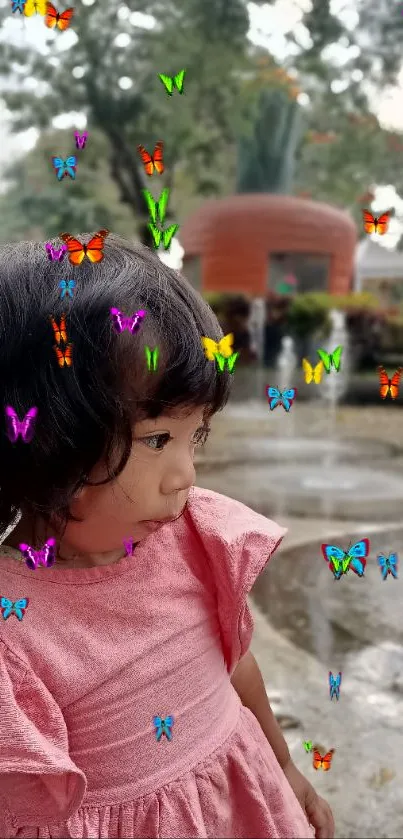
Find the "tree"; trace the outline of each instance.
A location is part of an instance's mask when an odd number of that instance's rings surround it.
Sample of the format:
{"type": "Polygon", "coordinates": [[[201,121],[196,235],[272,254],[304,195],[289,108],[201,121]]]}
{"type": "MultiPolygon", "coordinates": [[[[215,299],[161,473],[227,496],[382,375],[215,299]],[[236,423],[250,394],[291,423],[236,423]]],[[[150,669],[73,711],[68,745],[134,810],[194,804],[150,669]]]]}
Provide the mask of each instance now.
{"type": "MultiPolygon", "coordinates": [[[[45,57],[32,49],[5,45],[0,62],[0,72],[15,88],[15,73],[19,72],[38,80],[45,91],[40,97],[19,89],[7,90],[4,84],[3,98],[12,114],[14,131],[34,126],[43,131],[49,130],[53,119],[61,113],[85,112],[90,132],[98,131],[106,137],[109,172],[119,191],[120,199],[141,223],[143,240],[147,240],[145,229],[148,213],[142,192],[149,184],[136,150],[139,141],[151,151],[159,138],[165,141],[166,186],[172,187],[177,169],[191,171],[196,191],[204,195],[219,194],[221,189],[220,173],[225,167],[228,143],[232,135],[234,101],[239,85],[239,76],[233,73],[234,66],[242,67],[248,28],[248,17],[244,0],[206,0],[201,4],[196,0],[153,0],[136,2],[136,11],[146,11],[156,19],[153,30],[134,28],[129,19],[119,17],[119,0],[99,0],[91,7],[81,5],[75,21],[76,45],[62,52],[56,50],[53,40],[45,57]],[[173,74],[186,67],[185,96],[168,97],[158,77],[158,72],[173,74]],[[119,88],[119,81],[124,76],[134,82],[129,90],[119,88]],[[123,49],[116,44],[117,35],[128,36],[128,46],[123,49]],[[76,67],[81,67],[83,77],[77,78],[76,67]]],[[[55,200],[60,200],[60,184],[56,183],[51,188],[55,200]]],[[[1,12],[0,20],[10,13],[8,8],[1,12]]],[[[50,192],[45,199],[52,201],[50,192]]]]}

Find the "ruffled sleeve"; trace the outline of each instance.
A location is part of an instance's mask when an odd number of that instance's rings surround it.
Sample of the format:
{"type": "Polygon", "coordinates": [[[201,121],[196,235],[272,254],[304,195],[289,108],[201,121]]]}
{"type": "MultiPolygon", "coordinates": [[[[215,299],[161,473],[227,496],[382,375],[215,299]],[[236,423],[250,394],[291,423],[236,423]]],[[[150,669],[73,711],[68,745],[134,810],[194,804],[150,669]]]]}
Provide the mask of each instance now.
{"type": "Polygon", "coordinates": [[[71,760],[68,753],[68,739],[66,726],[61,710],[45,686],[25,664],[0,641],[0,836],[13,837],[21,827],[42,827],[50,823],[67,820],[78,808],[86,791],[86,778],[71,760]]]}
{"type": "Polygon", "coordinates": [[[282,540],[287,530],[261,515],[253,511],[241,503],[214,492],[202,489],[196,489],[188,508],[209,561],[211,574],[214,580],[216,590],[219,617],[224,653],[229,673],[232,674],[239,661],[249,648],[253,632],[253,621],[247,601],[247,596],[255,581],[282,540]]]}

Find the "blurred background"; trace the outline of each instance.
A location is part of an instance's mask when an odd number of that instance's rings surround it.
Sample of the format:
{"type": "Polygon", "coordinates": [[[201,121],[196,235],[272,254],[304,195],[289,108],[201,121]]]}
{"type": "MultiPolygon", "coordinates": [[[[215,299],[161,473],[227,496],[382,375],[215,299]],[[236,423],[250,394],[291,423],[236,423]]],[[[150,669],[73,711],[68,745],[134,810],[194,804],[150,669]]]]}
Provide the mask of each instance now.
{"type": "Polygon", "coordinates": [[[403,629],[401,579],[382,581],[375,557],[401,551],[403,496],[403,399],[381,401],[376,365],[383,364],[391,376],[403,361],[403,4],[393,0],[307,0],[248,3],[244,0],[91,0],[76,2],[72,27],[66,33],[47,31],[41,15],[12,14],[9,0],[0,4],[0,242],[47,239],[65,230],[75,234],[105,227],[148,245],[148,210],[141,190],[148,187],[158,199],[163,186],[171,188],[167,221],[180,223],[177,239],[161,258],[179,268],[215,309],[225,334],[233,331],[240,356],[235,371],[232,399],[215,423],[210,441],[198,457],[198,484],[234,497],[290,528],[279,553],[254,587],[252,604],[256,625],[254,647],[274,709],[286,735],[294,760],[329,800],[335,812],[338,837],[402,837],[403,629]],[[350,573],[335,582],[320,553],[322,541],[347,547],[364,536],[372,541],[364,580],[350,573]],[[303,356],[316,364],[318,347],[329,351],[343,345],[341,371],[324,375],[320,384],[306,383],[300,366],[303,356]],[[86,148],[78,154],[77,180],[57,182],[50,157],[75,154],[74,130],[90,132],[86,148]],[[159,139],[164,141],[165,175],[148,179],[136,150],[140,142],[151,152],[159,139]],[[280,406],[270,413],[265,394],[266,385],[299,388],[289,415],[280,406]],[[363,207],[377,214],[391,209],[392,219],[386,236],[366,236],[362,223],[363,207]],[[302,740],[311,740],[325,750],[336,749],[330,773],[315,772],[302,740]],[[184,95],[167,96],[157,73],[173,75],[185,67],[184,95]],[[339,703],[329,698],[328,671],[343,673],[339,703]]]}

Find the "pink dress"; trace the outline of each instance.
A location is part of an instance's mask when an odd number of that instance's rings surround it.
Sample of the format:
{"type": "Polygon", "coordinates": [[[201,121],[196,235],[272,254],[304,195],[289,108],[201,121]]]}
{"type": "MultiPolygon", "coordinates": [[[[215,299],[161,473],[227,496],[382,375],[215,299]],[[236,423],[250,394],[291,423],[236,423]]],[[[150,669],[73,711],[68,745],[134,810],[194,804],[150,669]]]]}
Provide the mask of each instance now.
{"type": "Polygon", "coordinates": [[[253,624],[246,600],[247,593],[286,531],[232,499],[201,489],[193,489],[184,515],[140,542],[132,555],[113,565],[86,569],[63,569],[62,563],[33,571],[0,552],[0,595],[14,601],[27,595],[29,603],[22,620],[0,617],[0,836],[35,839],[119,837],[190,837],[279,837],[311,839],[313,832],[254,715],[242,705],[229,677],[251,642],[253,624]],[[175,721],[160,736],[152,718],[172,715],[175,721]]]}

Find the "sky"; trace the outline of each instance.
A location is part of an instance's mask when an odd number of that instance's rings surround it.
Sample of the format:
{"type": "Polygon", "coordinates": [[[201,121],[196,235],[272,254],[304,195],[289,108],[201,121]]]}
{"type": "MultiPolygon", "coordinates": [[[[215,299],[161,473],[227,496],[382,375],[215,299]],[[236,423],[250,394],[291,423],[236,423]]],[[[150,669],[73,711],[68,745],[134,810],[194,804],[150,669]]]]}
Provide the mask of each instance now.
{"type": "MultiPolygon", "coordinates": [[[[289,52],[290,46],[285,39],[285,32],[293,30],[303,44],[307,37],[301,22],[302,14],[310,8],[310,0],[278,0],[274,5],[258,6],[252,2],[248,4],[250,19],[250,39],[255,43],[269,48],[271,53],[281,62],[289,52]]],[[[3,38],[19,45],[34,45],[42,52],[46,52],[45,37],[49,37],[49,29],[45,30],[42,17],[34,16],[28,19],[18,14],[11,15],[5,24],[3,38]]],[[[378,100],[373,96],[371,106],[385,128],[393,128],[403,132],[403,66],[396,87],[384,93],[378,100]]],[[[32,148],[36,143],[37,131],[33,129],[13,137],[7,127],[7,111],[0,101],[0,172],[11,158],[32,148]]],[[[372,208],[374,212],[394,207],[399,217],[403,217],[403,201],[397,195],[392,184],[377,188],[372,208]]],[[[347,27],[353,30],[358,20],[354,0],[332,0],[332,12],[339,15],[347,27]]],[[[85,116],[78,114],[66,114],[53,121],[54,127],[62,129],[72,126],[79,130],[85,129],[85,116]]],[[[134,26],[153,27],[153,19],[149,16],[134,12],[122,5],[118,13],[121,19],[129,18],[134,26]]],[[[392,219],[386,242],[381,243],[389,247],[394,247],[403,229],[397,219],[392,219]]],[[[60,51],[74,45],[76,36],[72,29],[64,33],[51,33],[57,40],[60,51]]],[[[328,53],[331,58],[342,65],[351,54],[346,48],[335,45],[328,53]]],[[[123,90],[131,86],[131,80],[123,77],[119,82],[123,90]]],[[[28,78],[23,86],[29,90],[34,90],[37,84],[28,78]]],[[[80,0],[84,5],[92,6],[97,0],[80,0]]],[[[122,33],[120,45],[124,48],[128,36],[122,33]]],[[[74,75],[78,78],[83,74],[82,68],[76,67],[74,75]]],[[[2,6],[11,0],[0,0],[2,6]]],[[[301,105],[305,103],[302,94],[301,105]]]]}

